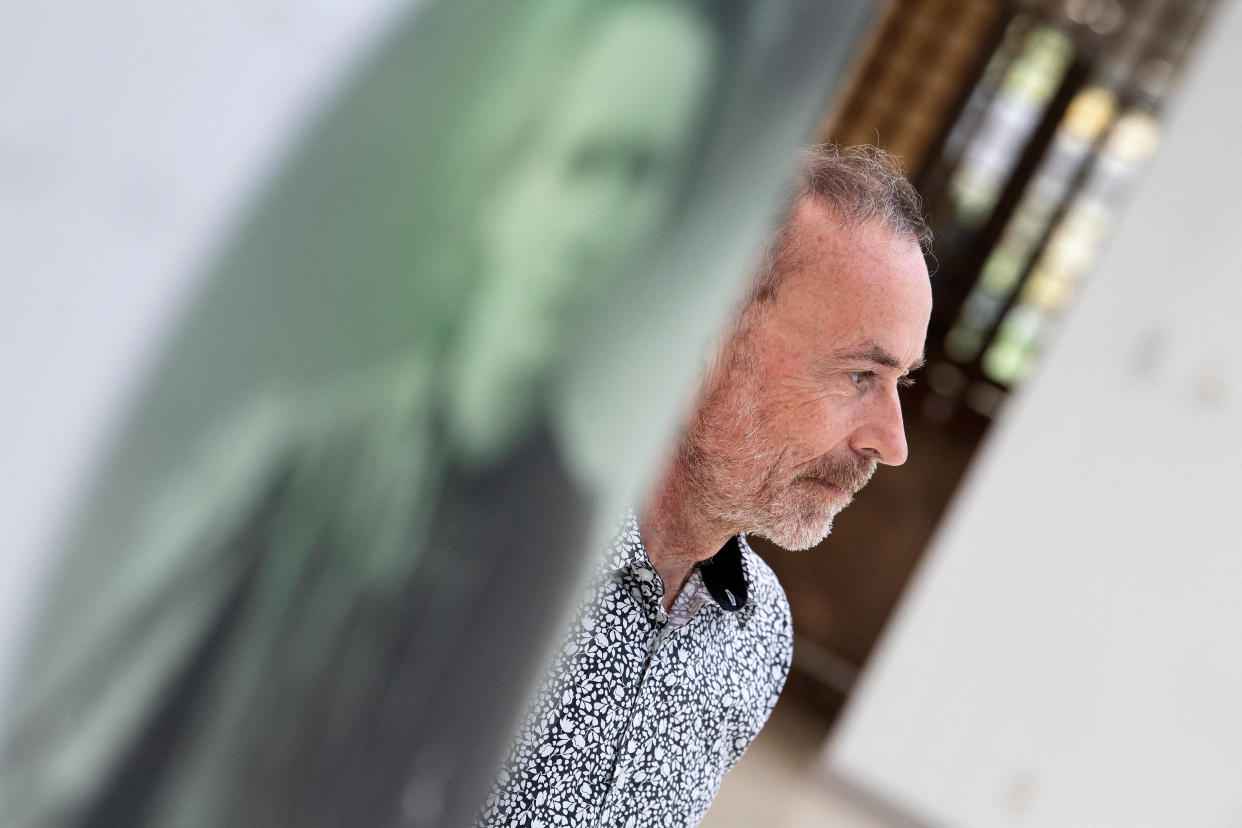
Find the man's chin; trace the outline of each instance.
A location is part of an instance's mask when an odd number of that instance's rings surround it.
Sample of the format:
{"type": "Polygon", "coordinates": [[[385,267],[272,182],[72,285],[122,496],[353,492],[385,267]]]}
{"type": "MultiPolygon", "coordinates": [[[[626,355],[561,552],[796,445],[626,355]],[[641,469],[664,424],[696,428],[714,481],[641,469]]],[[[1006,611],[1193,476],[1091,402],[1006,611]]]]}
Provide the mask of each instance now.
{"type": "Polygon", "coordinates": [[[792,551],[800,551],[810,549],[818,545],[830,534],[834,519],[852,500],[852,496],[844,490],[831,486],[817,477],[800,481],[789,489],[784,497],[769,505],[765,529],[755,532],[783,548],[792,551]]]}
{"type": "Polygon", "coordinates": [[[835,512],[825,516],[803,517],[778,521],[757,533],[779,546],[790,551],[803,551],[813,548],[823,541],[831,532],[835,512]]]}

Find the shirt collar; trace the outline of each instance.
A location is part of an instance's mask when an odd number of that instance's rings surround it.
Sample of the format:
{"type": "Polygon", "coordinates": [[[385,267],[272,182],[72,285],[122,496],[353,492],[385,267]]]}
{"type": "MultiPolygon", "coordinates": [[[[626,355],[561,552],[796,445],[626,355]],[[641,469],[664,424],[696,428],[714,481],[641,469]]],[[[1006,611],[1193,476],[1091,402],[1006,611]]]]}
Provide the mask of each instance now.
{"type": "Polygon", "coordinates": [[[640,535],[636,515],[632,508],[627,508],[615,534],[604,569],[609,572],[631,568],[636,565],[651,565],[640,535]]]}
{"type": "MultiPolygon", "coordinates": [[[[723,610],[737,614],[738,620],[745,622],[754,611],[756,603],[751,596],[753,579],[750,572],[746,553],[751,551],[744,534],[730,539],[715,556],[697,565],[705,583],[715,603],[723,610]]],[[[665,592],[664,583],[651,563],[641,537],[635,512],[630,508],[625,512],[612,545],[605,567],[608,573],[629,572],[650,588],[642,589],[644,597],[651,606],[648,614],[654,622],[663,623],[668,617],[659,603],[665,592]]]]}

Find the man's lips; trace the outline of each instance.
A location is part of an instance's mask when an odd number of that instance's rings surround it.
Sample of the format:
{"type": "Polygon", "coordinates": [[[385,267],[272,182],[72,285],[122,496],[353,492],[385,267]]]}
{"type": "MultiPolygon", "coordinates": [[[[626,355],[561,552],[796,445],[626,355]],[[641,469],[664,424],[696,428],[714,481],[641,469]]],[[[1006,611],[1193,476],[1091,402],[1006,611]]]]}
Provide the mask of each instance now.
{"type": "Polygon", "coordinates": [[[845,504],[850,503],[857,492],[866,485],[875,470],[876,462],[857,457],[852,461],[823,457],[800,477],[814,483],[833,499],[845,504]]]}
{"type": "Polygon", "coordinates": [[[817,484],[835,498],[849,500],[853,495],[845,489],[826,480],[819,478],[808,478],[813,482],[817,484]]]}

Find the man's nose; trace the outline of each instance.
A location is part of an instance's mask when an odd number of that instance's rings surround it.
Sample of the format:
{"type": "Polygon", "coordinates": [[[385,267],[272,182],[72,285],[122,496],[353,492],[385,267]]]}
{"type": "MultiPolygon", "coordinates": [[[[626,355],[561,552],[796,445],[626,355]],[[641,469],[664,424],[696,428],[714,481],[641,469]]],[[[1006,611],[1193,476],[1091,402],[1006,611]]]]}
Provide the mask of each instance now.
{"type": "Polygon", "coordinates": [[[908,452],[900,401],[895,387],[880,399],[876,400],[866,419],[855,432],[853,444],[854,451],[887,465],[899,466],[906,462],[908,452]]]}

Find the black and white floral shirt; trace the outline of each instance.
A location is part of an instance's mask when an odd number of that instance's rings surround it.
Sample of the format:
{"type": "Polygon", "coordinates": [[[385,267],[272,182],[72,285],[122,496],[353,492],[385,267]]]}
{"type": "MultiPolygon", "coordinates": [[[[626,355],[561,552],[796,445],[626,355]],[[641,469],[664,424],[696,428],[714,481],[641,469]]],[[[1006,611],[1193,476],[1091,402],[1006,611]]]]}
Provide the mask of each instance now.
{"type": "Polygon", "coordinates": [[[739,535],[711,560],[697,566],[669,614],[659,605],[665,587],[648,558],[632,513],[583,603],[484,806],[478,825],[541,828],[556,826],[689,826],[702,820],[726,771],[738,760],[767,719],[787,676],[792,654],[792,630],[788,603],[775,575],[739,535]]]}

